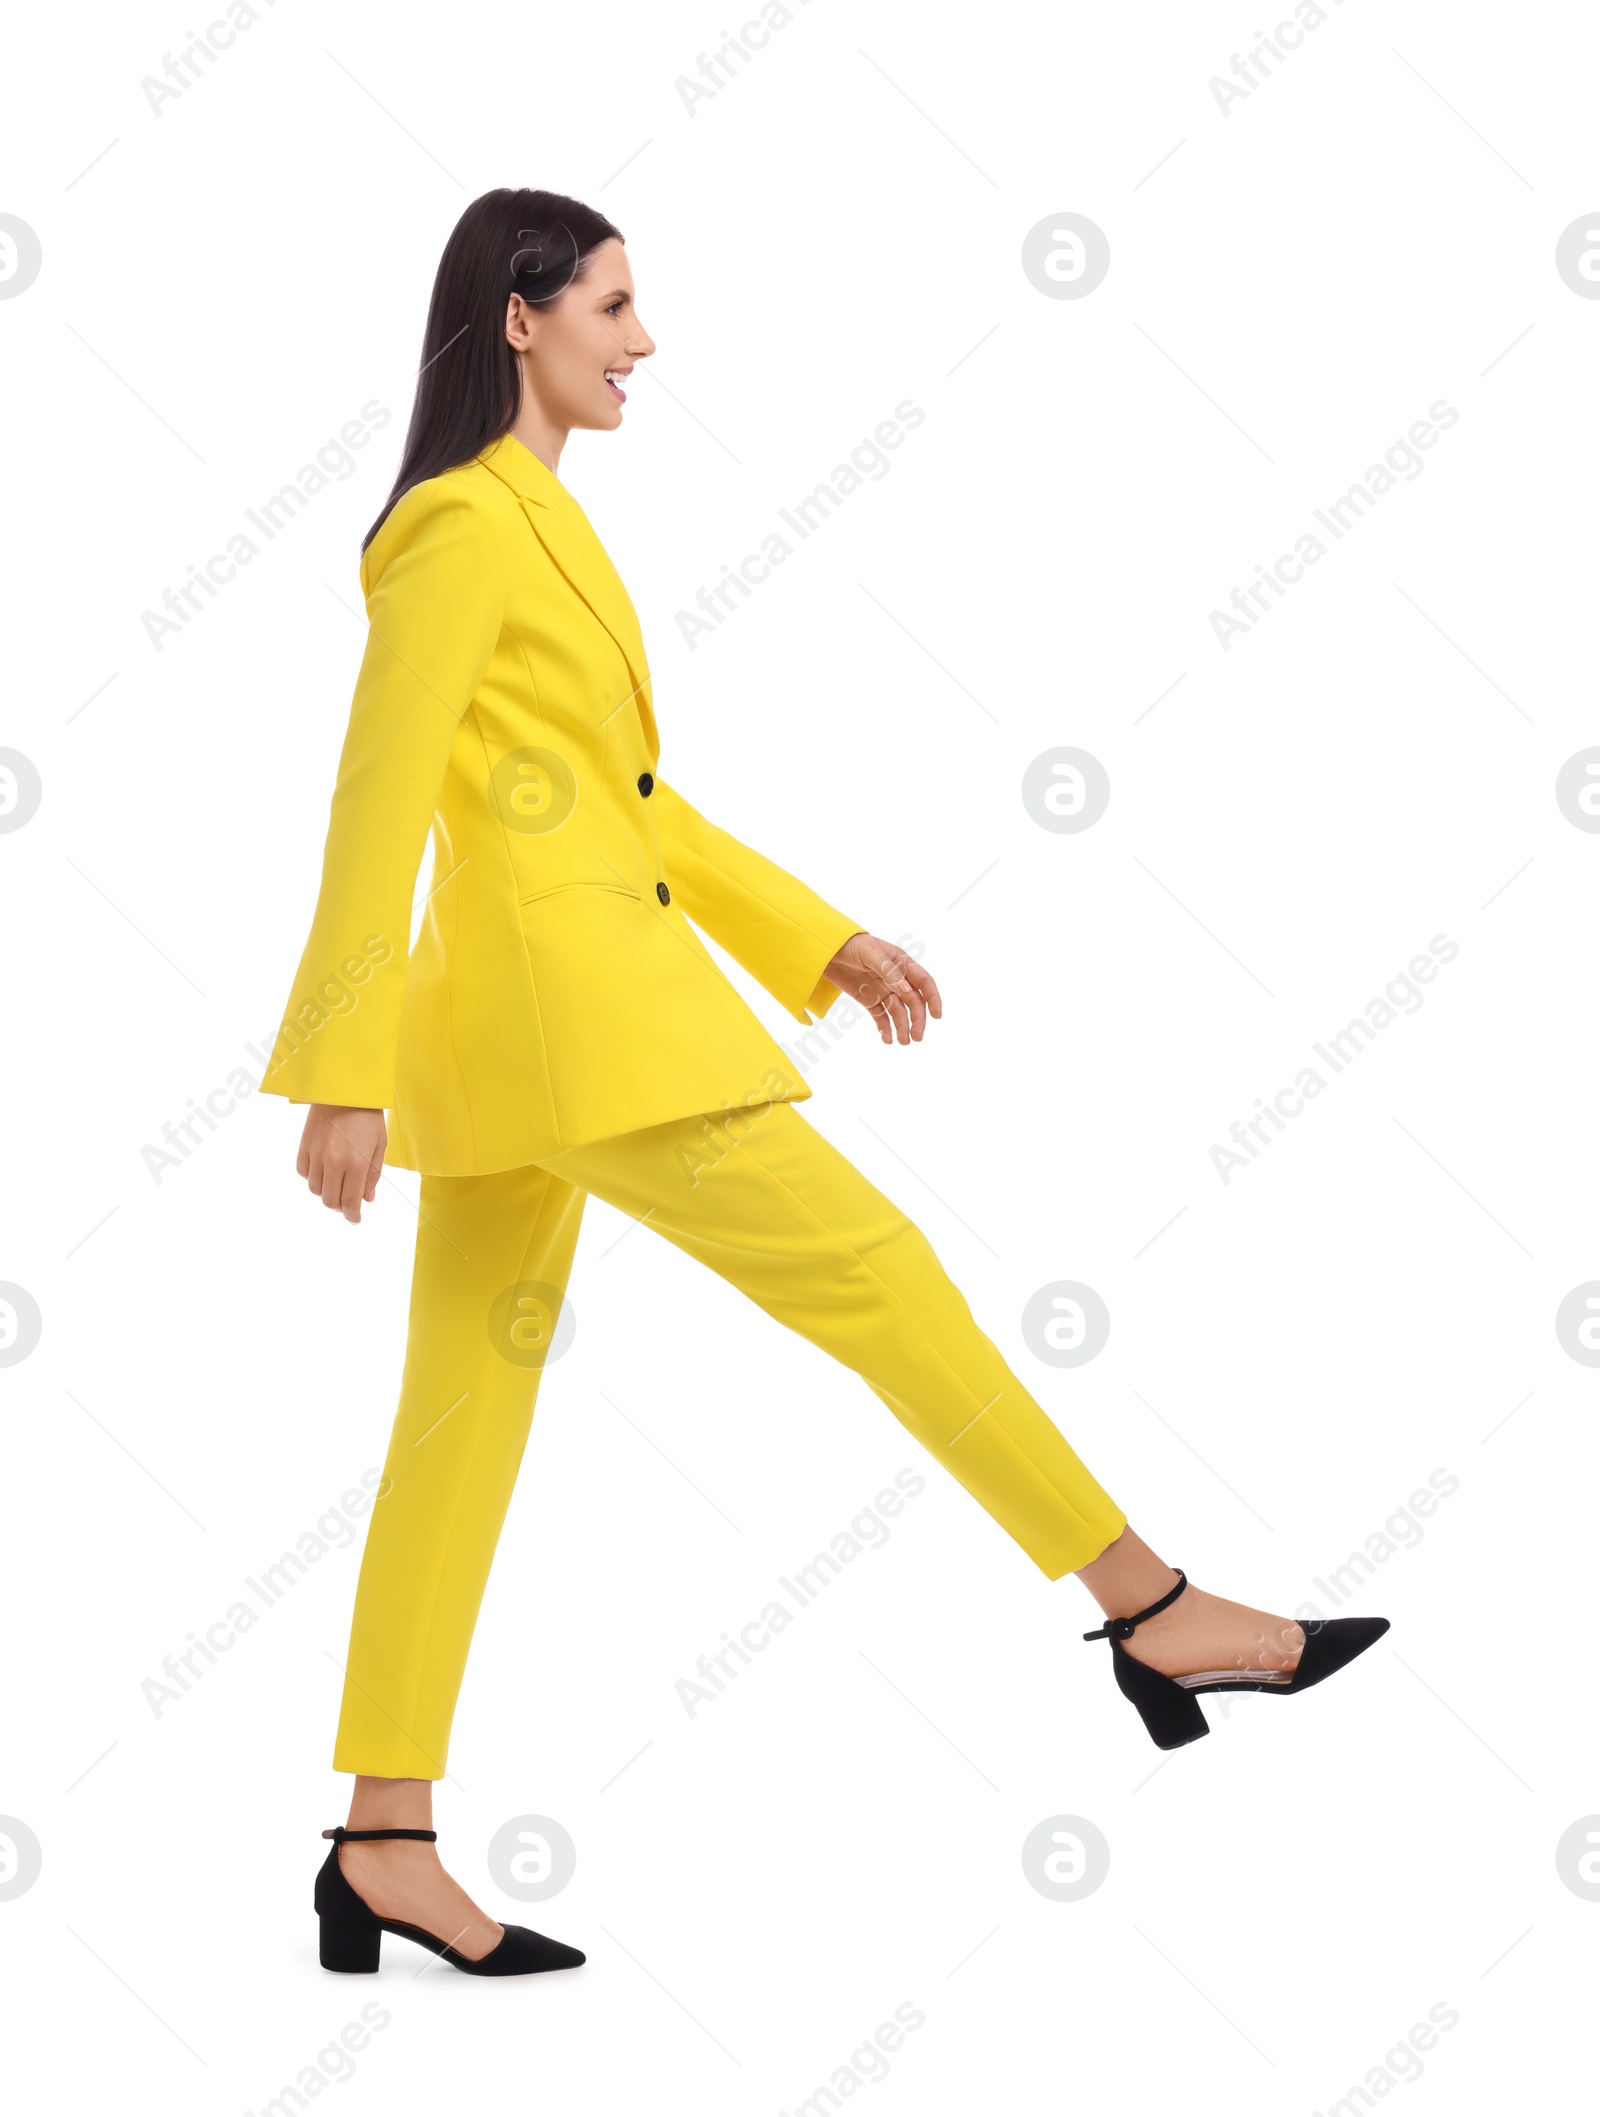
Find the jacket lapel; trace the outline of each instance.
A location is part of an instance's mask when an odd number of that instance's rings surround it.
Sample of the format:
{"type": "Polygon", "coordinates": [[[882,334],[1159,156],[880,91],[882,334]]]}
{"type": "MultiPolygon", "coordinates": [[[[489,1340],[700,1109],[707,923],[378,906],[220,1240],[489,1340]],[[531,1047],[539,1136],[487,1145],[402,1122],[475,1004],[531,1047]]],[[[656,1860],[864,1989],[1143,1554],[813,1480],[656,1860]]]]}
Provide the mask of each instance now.
{"type": "Polygon", "coordinates": [[[481,453],[479,460],[516,492],[529,524],[564,577],[615,641],[631,674],[633,695],[652,767],[659,761],[659,738],[654,716],[650,674],[636,613],[614,566],[579,504],[542,462],[509,434],[481,453]]]}

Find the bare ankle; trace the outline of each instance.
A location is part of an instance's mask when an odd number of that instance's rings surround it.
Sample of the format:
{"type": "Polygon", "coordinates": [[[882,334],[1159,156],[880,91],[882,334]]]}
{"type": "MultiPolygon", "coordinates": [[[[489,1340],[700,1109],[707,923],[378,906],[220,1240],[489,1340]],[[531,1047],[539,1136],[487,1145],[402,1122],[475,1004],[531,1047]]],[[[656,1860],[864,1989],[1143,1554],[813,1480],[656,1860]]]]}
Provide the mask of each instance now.
{"type": "Polygon", "coordinates": [[[432,1828],[432,1781],[412,1778],[392,1778],[358,1775],[354,1781],[346,1827],[352,1829],[432,1828]]]}
{"type": "Polygon", "coordinates": [[[1177,1585],[1180,1573],[1161,1559],[1131,1527],[1127,1527],[1095,1560],[1078,1569],[1077,1576],[1108,1617],[1129,1617],[1150,1606],[1177,1585]]]}

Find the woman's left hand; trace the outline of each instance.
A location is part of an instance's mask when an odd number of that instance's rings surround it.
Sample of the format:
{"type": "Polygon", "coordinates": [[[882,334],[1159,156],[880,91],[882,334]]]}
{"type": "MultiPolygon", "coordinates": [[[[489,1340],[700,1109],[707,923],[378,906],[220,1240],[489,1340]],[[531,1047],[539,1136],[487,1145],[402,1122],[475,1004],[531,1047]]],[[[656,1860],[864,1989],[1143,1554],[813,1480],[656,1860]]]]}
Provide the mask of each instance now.
{"type": "Polygon", "coordinates": [[[897,1038],[902,1045],[923,1039],[927,1016],[942,1017],[942,1003],[936,983],[930,973],[898,946],[863,932],[851,936],[827,966],[824,975],[843,992],[860,1003],[876,1021],[881,1039],[886,1044],[897,1038]]]}

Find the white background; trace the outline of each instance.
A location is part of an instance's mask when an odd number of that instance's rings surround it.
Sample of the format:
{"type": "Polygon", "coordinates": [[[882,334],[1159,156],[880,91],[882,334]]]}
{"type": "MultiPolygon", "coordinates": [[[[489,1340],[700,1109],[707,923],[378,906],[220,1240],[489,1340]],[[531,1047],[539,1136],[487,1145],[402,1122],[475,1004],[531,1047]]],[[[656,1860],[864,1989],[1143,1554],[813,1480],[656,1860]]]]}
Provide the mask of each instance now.
{"type": "MultiPolygon", "coordinates": [[[[795,2112],[907,2000],[925,2015],[866,2099],[903,2110],[1320,2112],[1383,2067],[1419,2108],[1487,2110],[1548,2098],[1577,2060],[1600,1909],[1562,1883],[1556,1841],[1600,1805],[1590,1701],[1595,1375],[1557,1342],[1557,1303],[1596,1274],[1594,863],[1553,796],[1558,768],[1600,737],[1593,669],[1594,387],[1599,312],[1556,274],[1559,233],[1596,206],[1592,93],[1600,36],[1584,9],[1346,3],[1226,116],[1208,85],[1276,19],[1230,6],[990,7],[980,19],[815,0],[692,117],[674,84],[742,18],[681,4],[429,12],[281,0],[157,117],[140,86],[197,20],[146,4],[16,22],[0,204],[39,233],[44,270],[1,314],[9,744],[42,775],[38,816],[0,842],[11,999],[3,1278],[38,1301],[44,1335],[4,1382],[8,1702],[0,1802],[43,1846],[40,1880],[0,1907],[10,2058],[29,2106],[260,2112],[376,1997],[389,2017],[333,2094],[340,2107],[795,2112]],[[861,1020],[812,1065],[808,1116],[920,1222],[994,1338],[1148,1539],[1206,1587],[1289,1611],[1440,1471],[1460,1483],[1348,1602],[1394,1623],[1360,1667],[1310,1698],[1209,1703],[1213,1738],[1163,1760],[1115,1690],[1087,1596],[1049,1583],[855,1380],[672,1249],[591,1201],[572,1287],[577,1339],[549,1376],[476,1638],[438,1808],[446,1853],[486,1905],[586,1948],[575,1975],[484,1985],[392,1944],[376,1981],[318,1970],[310,1882],[349,1786],[329,1768],[358,1534],[157,1717],[140,1687],[382,1458],[401,1365],[416,1179],[395,1171],[358,1231],[312,1204],[292,1173],[300,1114],[252,1095],[158,1185],[142,1152],[271,1036],[309,920],[335,759],[362,646],[358,546],[393,477],[437,253],[470,198],[507,182],[573,192],[618,221],[657,351],[614,435],[575,435],[561,463],[640,611],[671,782],[882,934],[915,936],[947,1003],[922,1047],[885,1050],[861,1020]],[[931,1482],[874,1549],[692,1721],[673,1686],[908,1464],[931,1482]],[[907,397],[927,418],[866,487],[692,653],[676,618],[907,397]],[[373,398],[393,415],[369,449],[160,652],[140,620],[373,398]],[[1209,619],[1442,398],[1460,419],[1324,561],[1224,652],[1209,619]],[[1226,1185],[1210,1154],[1439,933],[1460,952],[1401,1019],[1226,1185]],[[530,1812],[572,1832],[577,1875],[554,1901],[518,1906],[485,1872],[489,1836],[530,1812]],[[1106,231],[1112,269],[1088,298],[1047,300],[1020,269],[1027,232],[1068,210],[1106,231]],[[1110,1343],[1082,1369],[1042,1364],[1020,1328],[1029,1295],[1066,1278],[1102,1294],[1110,1343]],[[1111,804],[1081,835],[1039,829],[1019,793],[1029,763],[1064,744],[1101,760],[1111,804]],[[1111,1846],[1103,1886],[1067,1904],[1029,1886],[1022,1840],[1052,1815],[1088,1818],[1111,1846]],[[1439,2003],[1460,2017],[1423,2059],[1388,2054],[1439,2003]]],[[[796,1025],[734,973],[781,1040],[796,1025]]]]}

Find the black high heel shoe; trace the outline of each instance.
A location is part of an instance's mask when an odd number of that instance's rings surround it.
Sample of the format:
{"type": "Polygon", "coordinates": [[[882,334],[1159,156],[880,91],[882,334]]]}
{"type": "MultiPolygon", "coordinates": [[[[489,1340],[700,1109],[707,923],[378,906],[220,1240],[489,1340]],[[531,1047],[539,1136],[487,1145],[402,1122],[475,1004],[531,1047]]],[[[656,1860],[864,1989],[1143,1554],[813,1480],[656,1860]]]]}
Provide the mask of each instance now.
{"type": "Polygon", "coordinates": [[[437,1832],[419,1829],[348,1830],[338,1826],[321,1834],[334,1843],[316,1878],[313,1903],[319,1919],[319,1959],[324,1970],[369,1974],[379,1969],[382,1934],[386,1932],[413,1941],[468,1974],[483,1976],[517,1975],[579,1966],[587,1960],[583,1952],[518,1925],[505,1926],[502,1940],[488,1954],[474,1961],[437,1936],[404,1922],[378,1917],[353,1887],[339,1865],[339,1846],[345,1842],[404,1839],[436,1842],[437,1832]]]}
{"type": "Polygon", "coordinates": [[[1111,1644],[1117,1686],[1137,1709],[1152,1740],[1163,1750],[1175,1749],[1210,1733],[1196,1693],[1250,1691],[1281,1695],[1297,1695],[1335,1673],[1367,1649],[1390,1628],[1387,1618],[1346,1618],[1304,1622],[1305,1644],[1294,1670],[1278,1673],[1218,1670],[1170,1678],[1120,1648],[1139,1624],[1171,1605],[1189,1584],[1180,1568],[1176,1587],[1133,1617],[1109,1619],[1105,1625],[1082,1635],[1086,1641],[1105,1637],[1111,1644]]]}

